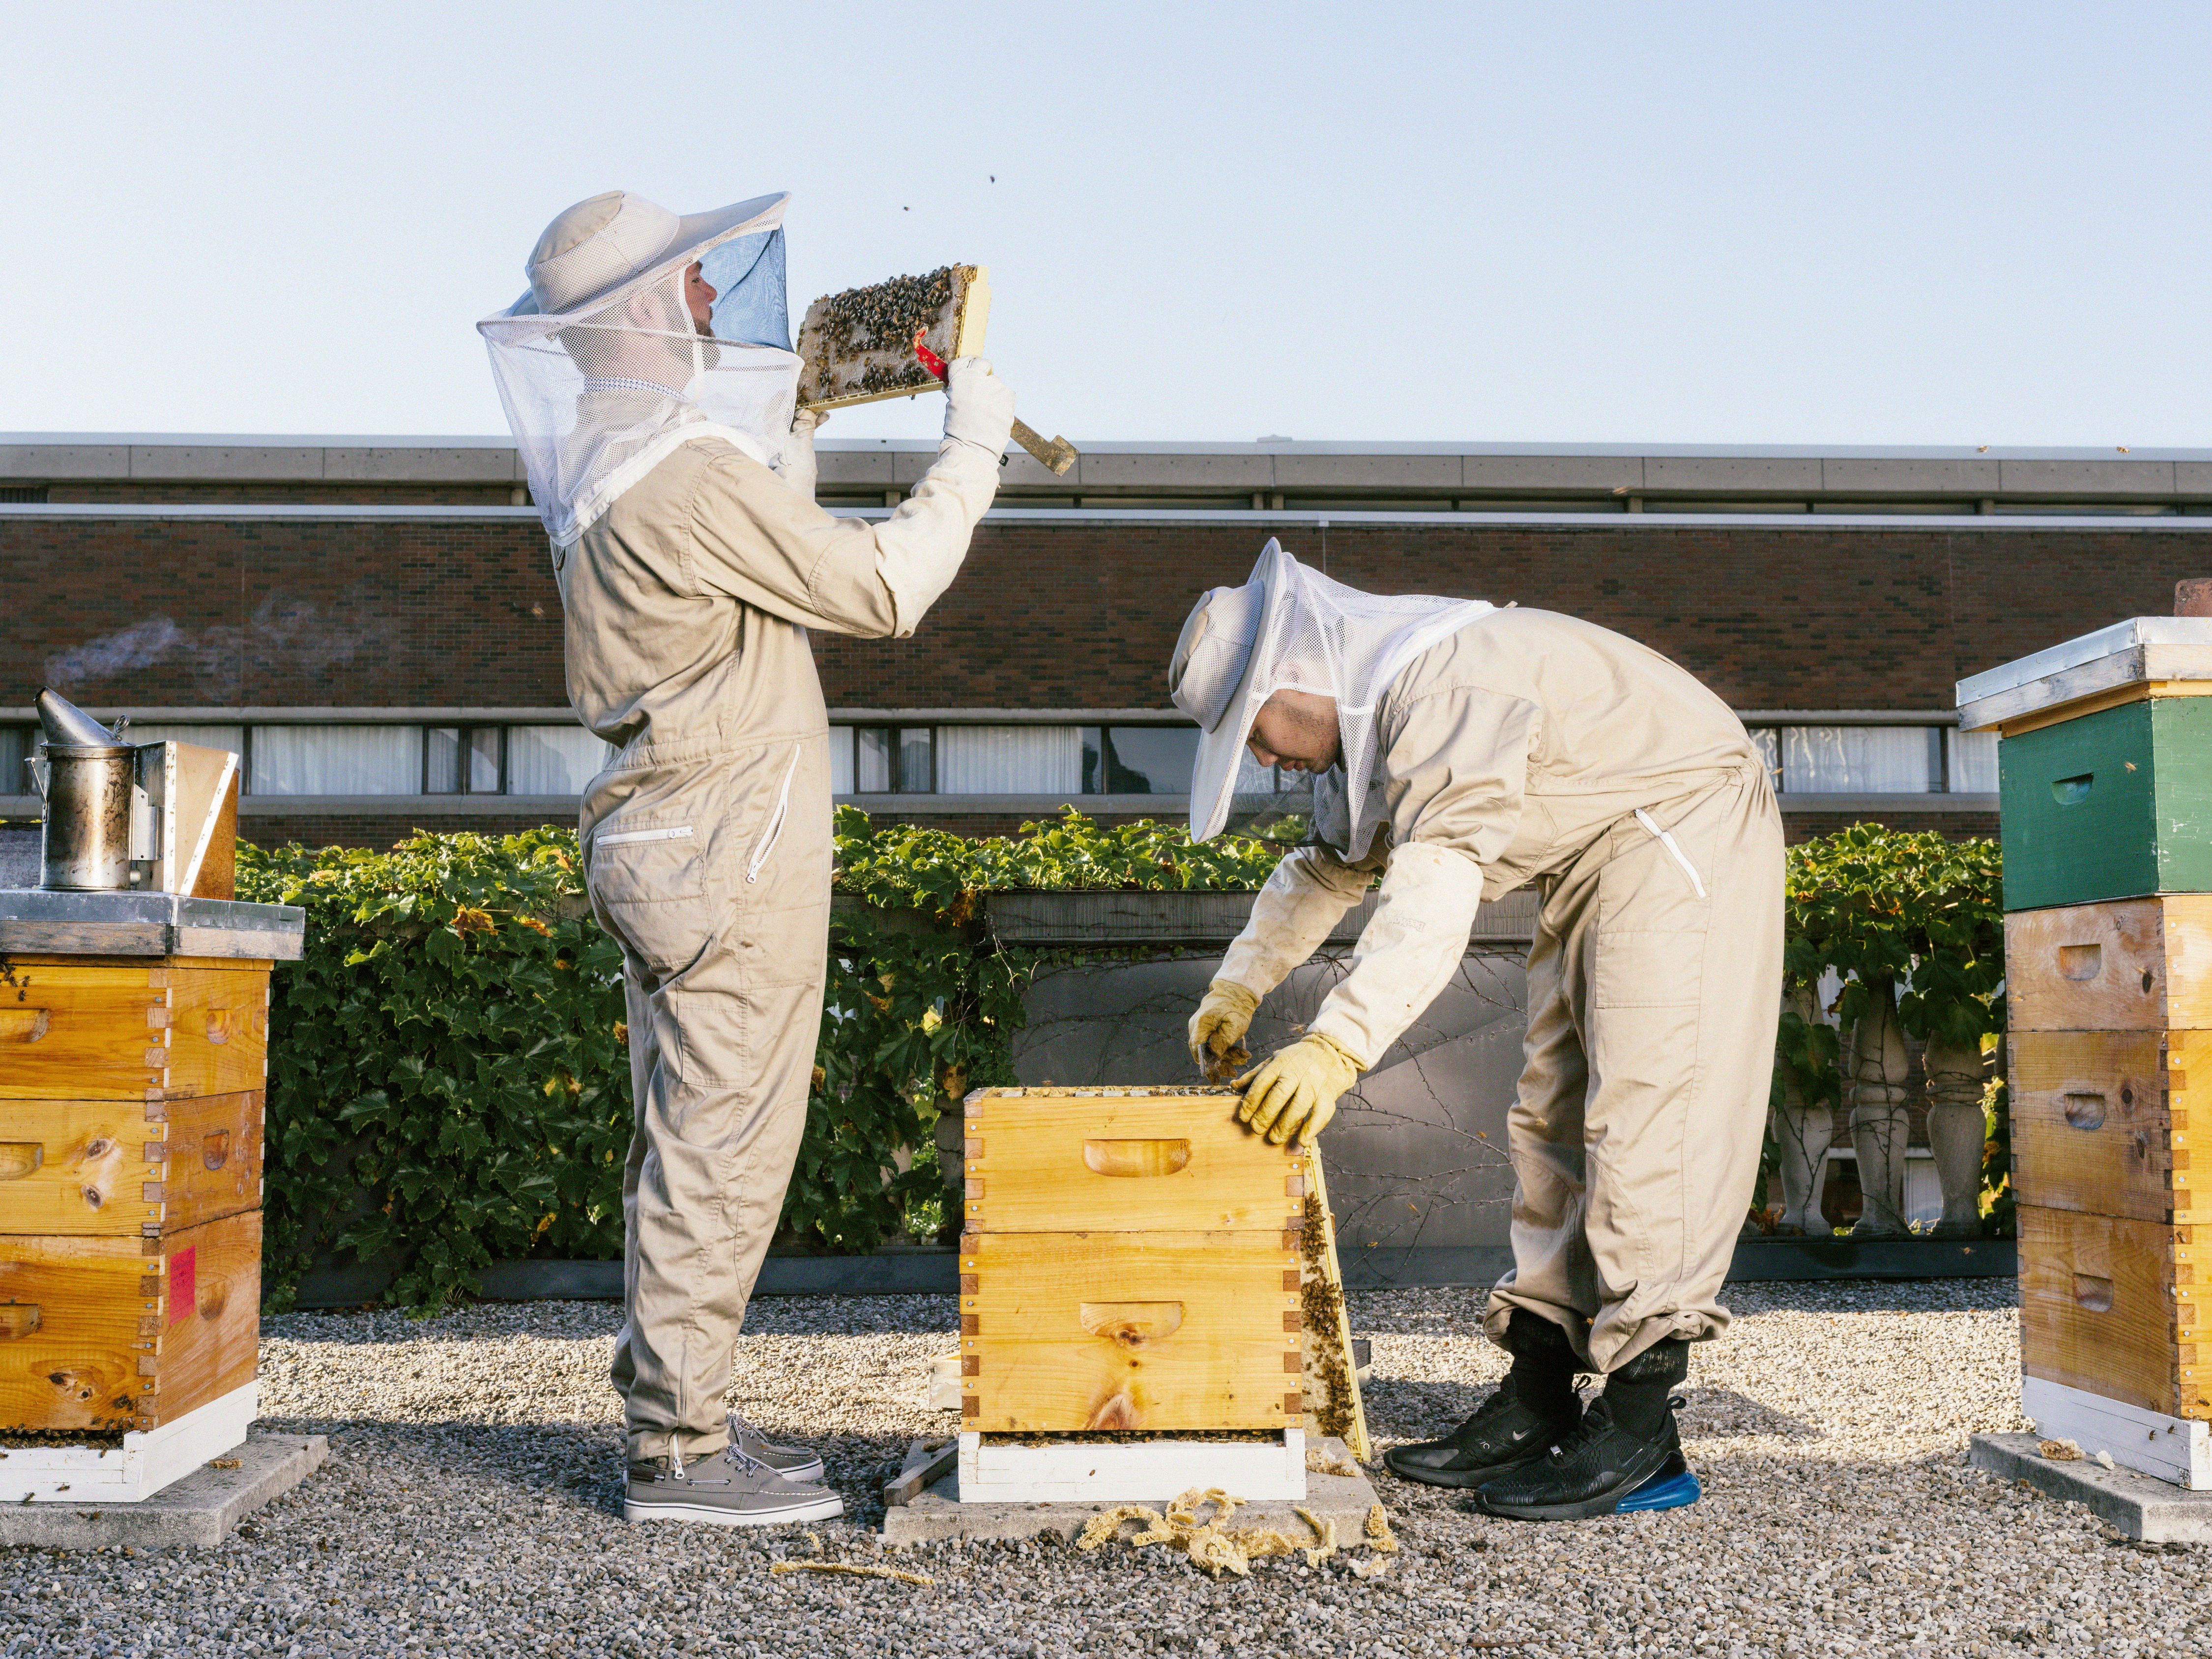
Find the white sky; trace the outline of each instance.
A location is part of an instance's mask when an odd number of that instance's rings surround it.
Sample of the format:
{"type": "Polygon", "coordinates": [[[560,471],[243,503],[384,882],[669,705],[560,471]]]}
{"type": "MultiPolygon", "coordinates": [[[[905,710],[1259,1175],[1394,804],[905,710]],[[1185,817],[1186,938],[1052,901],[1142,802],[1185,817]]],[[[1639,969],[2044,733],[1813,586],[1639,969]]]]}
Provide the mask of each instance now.
{"type": "MultiPolygon", "coordinates": [[[[13,4],[0,131],[9,188],[0,283],[0,430],[494,434],[504,428],[473,321],[521,291],[523,258],[547,219],[575,198],[622,186],[689,212],[786,187],[793,319],[815,294],[961,259],[992,268],[991,354],[1033,425],[1085,440],[1232,440],[2198,446],[2212,444],[2206,64],[2212,62],[2212,6],[2114,3],[1586,4],[1024,6],[686,3],[13,4]]],[[[932,397],[838,415],[826,438],[933,434],[942,404],[932,397]]]]}

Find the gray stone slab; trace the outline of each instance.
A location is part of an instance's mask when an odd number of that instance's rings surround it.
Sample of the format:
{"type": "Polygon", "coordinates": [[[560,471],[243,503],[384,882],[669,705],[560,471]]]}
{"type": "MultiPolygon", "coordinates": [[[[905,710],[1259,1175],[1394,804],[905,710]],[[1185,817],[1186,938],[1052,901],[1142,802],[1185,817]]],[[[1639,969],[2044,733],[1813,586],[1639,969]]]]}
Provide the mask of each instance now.
{"type": "MultiPolygon", "coordinates": [[[[951,1539],[1025,1540],[1049,1534],[1070,1542],[1093,1516],[1118,1505],[1110,1503],[961,1504],[957,1468],[907,1504],[886,1508],[882,1537],[889,1544],[907,1544],[951,1539]]],[[[1298,1540],[1312,1539],[1312,1529],[1295,1511],[1302,1507],[1322,1521],[1334,1520],[1340,1547],[1358,1544],[1370,1507],[1378,1501],[1375,1488],[1364,1474],[1349,1477],[1309,1472],[1307,1498],[1299,1504],[1286,1500],[1259,1500],[1236,1510],[1232,1528],[1273,1528],[1298,1540]]],[[[1320,1442],[1320,1449],[1357,1469],[1340,1438],[1320,1442]]],[[[913,1468],[934,1455],[917,1439],[908,1448],[905,1468],[913,1468]]],[[[1176,1494],[1170,1492],[1145,1502],[1160,1510],[1176,1494]]]]}
{"type": "Polygon", "coordinates": [[[302,955],[306,912],[300,907],[199,898],[161,892],[67,892],[30,889],[0,890],[0,951],[66,952],[137,956],[187,955],[296,962],[302,955]]]}
{"type": "Polygon", "coordinates": [[[1994,459],[1960,459],[1830,458],[1822,462],[1824,486],[1827,490],[1859,494],[1961,494],[1994,495],[2000,485],[1999,462],[1994,459]]]}
{"type": "Polygon", "coordinates": [[[257,443],[217,444],[134,444],[130,453],[130,475],[133,479],[302,481],[323,478],[325,450],[319,446],[284,446],[257,443]]]}
{"type": "Polygon", "coordinates": [[[324,451],[323,477],[328,480],[405,483],[477,482],[506,483],[514,477],[516,452],[509,447],[459,448],[432,447],[333,447],[324,451]]]}
{"type": "Polygon", "coordinates": [[[79,1507],[65,1500],[0,1505],[0,1545],[77,1550],[125,1546],[143,1550],[176,1546],[205,1547],[220,1543],[247,1516],[297,1486],[327,1459],[327,1441],[321,1436],[303,1437],[255,1432],[230,1454],[241,1466],[233,1470],[201,1467],[154,1496],[136,1503],[79,1507]]]}
{"type": "Polygon", "coordinates": [[[2080,1503],[2127,1537],[2148,1542],[2212,1543],[2212,1492],[2190,1492],[2148,1475],[2122,1468],[2109,1471],[2089,1459],[2055,1462],[2039,1455],[2038,1436],[2019,1433],[1970,1436],[1969,1461],[1975,1467],[2008,1479],[2022,1480],[2059,1498],[2080,1503]]]}
{"type": "Polygon", "coordinates": [[[1822,460],[1814,457],[1781,459],[1744,457],[1710,457],[1650,456],[1644,461],[1645,485],[1652,490],[1682,491],[1784,490],[1816,494],[1822,489],[1822,460]]]}
{"type": "Polygon", "coordinates": [[[0,478],[120,478],[128,475],[130,451],[126,445],[93,442],[83,444],[41,444],[0,445],[0,478]]]}
{"type": "MultiPolygon", "coordinates": [[[[1249,891],[1201,891],[1156,893],[1006,891],[988,895],[984,906],[993,936],[1003,944],[1119,946],[1131,945],[1225,945],[1238,937],[1248,921],[1257,894],[1249,891]]],[[[1522,889],[1480,905],[1471,937],[1477,944],[1525,945],[1534,936],[1539,897],[1534,889],[1522,889]]],[[[1354,943],[1375,913],[1379,900],[1371,893],[1346,912],[1327,936],[1327,943],[1354,943]]]]}
{"type": "Polygon", "coordinates": [[[1274,458],[1275,488],[1286,489],[1425,489],[1449,494],[1463,485],[1461,458],[1450,455],[1404,455],[1339,456],[1285,455],[1274,458]]]}
{"type": "Polygon", "coordinates": [[[1274,457],[1249,452],[1232,453],[1115,453],[1085,450],[1078,465],[1078,475],[1085,486],[1103,488],[1272,489],[1277,486],[1274,457]]]}
{"type": "Polygon", "coordinates": [[[2172,494],[2176,487],[2172,462],[2160,459],[2114,459],[2105,460],[2067,459],[2002,459],[2000,475],[2005,493],[2056,494],[2112,496],[2172,494]]]}
{"type": "Polygon", "coordinates": [[[1582,490],[1640,489],[1645,484],[1643,457],[1617,455],[1555,455],[1469,456],[1462,458],[1462,483],[1464,488],[1480,490],[1570,489],[1582,490]]]}

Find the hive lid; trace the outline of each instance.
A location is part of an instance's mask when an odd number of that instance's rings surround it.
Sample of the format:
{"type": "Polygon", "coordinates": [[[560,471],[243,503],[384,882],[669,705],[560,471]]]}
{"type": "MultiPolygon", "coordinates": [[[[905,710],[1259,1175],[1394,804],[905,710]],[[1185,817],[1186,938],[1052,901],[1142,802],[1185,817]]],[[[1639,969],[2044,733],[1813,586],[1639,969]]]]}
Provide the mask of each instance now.
{"type": "Polygon", "coordinates": [[[2171,680],[2212,680],[2212,617],[2141,617],[2118,623],[1957,682],[1956,695],[1962,730],[1984,729],[2132,686],[2171,680]]]}
{"type": "Polygon", "coordinates": [[[0,951],[155,957],[179,955],[295,961],[302,957],[306,916],[302,907],[210,899],[164,892],[74,892],[34,889],[0,889],[0,951]]]}

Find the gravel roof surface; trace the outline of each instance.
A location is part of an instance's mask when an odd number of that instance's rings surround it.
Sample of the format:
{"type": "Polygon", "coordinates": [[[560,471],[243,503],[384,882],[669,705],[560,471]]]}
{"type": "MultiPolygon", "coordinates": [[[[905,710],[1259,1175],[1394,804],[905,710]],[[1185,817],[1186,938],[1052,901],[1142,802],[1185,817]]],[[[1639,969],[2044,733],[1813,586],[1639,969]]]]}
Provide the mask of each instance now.
{"type": "MultiPolygon", "coordinates": [[[[1733,1287],[1737,1324],[1694,1360],[1682,1431],[1707,1498],[1686,1510],[1534,1526],[1466,1514],[1457,1496],[1376,1476],[1405,1549],[1379,1579],[1273,1559],[1218,1583],[1161,1549],[939,1544],[887,1554],[874,1541],[878,1492],[912,1437],[953,1424],[917,1406],[928,1357],[951,1346],[951,1297],[762,1298],[739,1348],[735,1402],[768,1431],[820,1444],[848,1517],[815,1529],[823,1557],[927,1573],[935,1586],[768,1570],[816,1550],[802,1531],[626,1525],[618,1519],[619,1433],[605,1372],[617,1311],[605,1304],[489,1305],[424,1323],[389,1313],[293,1315],[264,1322],[263,1405],[270,1425],[331,1437],[331,1464],[216,1549],[149,1555],[0,1551],[0,1654],[997,1654],[1458,1653],[1485,1639],[1527,1655],[2212,1653],[2212,1549],[2134,1547],[2081,1510],[1964,1467],[1967,1431],[2019,1429],[2012,1285],[1971,1280],[1908,1285],[1826,1283],[1733,1287]]],[[[1383,1443],[1438,1433],[1465,1416],[1502,1370],[1502,1357],[1471,1335],[1479,1291],[1410,1291],[1354,1295],[1354,1328],[1376,1339],[1369,1414],[1383,1443]]]]}

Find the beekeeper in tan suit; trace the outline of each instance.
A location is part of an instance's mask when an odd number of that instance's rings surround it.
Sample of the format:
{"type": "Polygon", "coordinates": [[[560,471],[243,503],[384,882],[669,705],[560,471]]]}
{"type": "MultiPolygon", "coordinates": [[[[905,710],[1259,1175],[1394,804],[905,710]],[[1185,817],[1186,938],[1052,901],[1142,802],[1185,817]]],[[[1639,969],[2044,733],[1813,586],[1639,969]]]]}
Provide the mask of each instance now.
{"type": "Polygon", "coordinates": [[[793,416],[798,362],[787,345],[780,196],[683,219],[635,195],[612,191],[572,206],[548,227],[528,258],[529,295],[480,325],[549,534],[564,610],[568,692],[583,724],[620,750],[586,788],[579,826],[594,914],[624,950],[635,1127],[624,1176],[626,1316],[611,1367],[628,1431],[627,1516],[749,1524],[827,1518],[842,1508],[811,1450],[770,1443],[725,1406],[734,1342],[781,1210],[801,1137],[821,1014],[832,861],[829,731],[807,631],[906,638],[958,571],[975,526],[994,497],[1014,396],[978,358],[953,362],[938,460],[886,521],[833,518],[813,502],[812,420],[793,416]]]}
{"type": "Polygon", "coordinates": [[[1452,1437],[1386,1453],[1391,1469],[1413,1480],[1475,1488],[1492,1513],[1559,1519],[1694,1502],[1667,1395],[1686,1375],[1688,1344],[1723,1331],[1729,1316],[1717,1299],[1753,1192],[1767,1103],[1781,974],[1783,866],[1779,816],[1763,763],[1730,709],[1681,669],[1636,641],[1566,616],[1458,601],[1364,595],[1303,568],[1271,542],[1246,586],[1208,592],[1187,622],[1170,669],[1173,699],[1203,727],[1192,804],[1192,834],[1208,838],[1225,822],[1239,755],[1316,774],[1316,841],[1281,860],[1190,1024],[1194,1059],[1215,1061],[1243,1036],[1259,1001],[1310,954],[1380,872],[1380,907],[1304,1037],[1246,1075],[1240,1115],[1275,1139],[1316,1135],[1346,1091],[1415,1020],[1459,969],[1480,901],[1534,882],[1543,901],[1528,960],[1525,1066],[1508,1125],[1516,1186],[1510,1231],[1516,1264],[1492,1291],[1485,1329],[1515,1357],[1507,1381],[1452,1437]],[[1584,1414],[1573,1389],[1577,1370],[1606,1376],[1605,1395],[1584,1414]]]}

